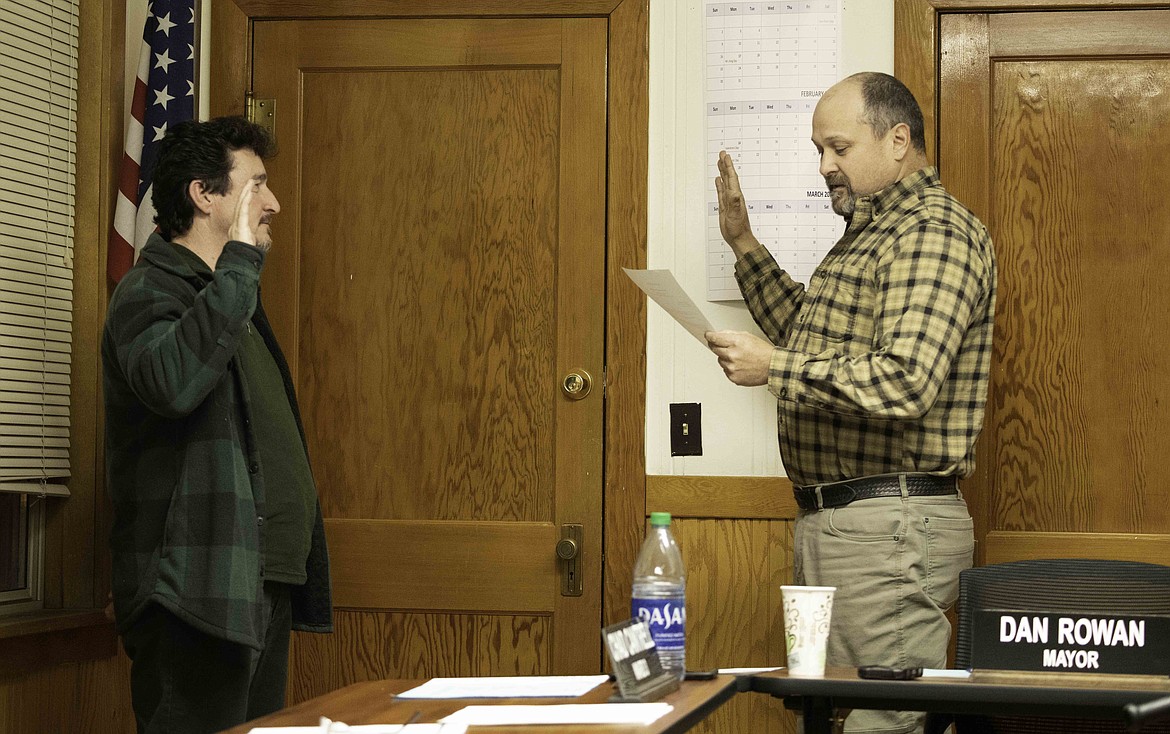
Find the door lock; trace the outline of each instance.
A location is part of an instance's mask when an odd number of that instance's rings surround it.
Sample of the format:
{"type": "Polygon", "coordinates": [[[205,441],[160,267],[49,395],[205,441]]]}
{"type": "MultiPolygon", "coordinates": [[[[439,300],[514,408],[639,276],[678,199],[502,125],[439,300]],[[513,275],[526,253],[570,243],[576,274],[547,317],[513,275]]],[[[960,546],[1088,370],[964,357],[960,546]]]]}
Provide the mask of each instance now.
{"type": "Polygon", "coordinates": [[[588,371],[580,368],[570,372],[563,378],[561,388],[566,397],[573,400],[581,400],[588,396],[591,391],[592,382],[592,378],[588,371]]]}
{"type": "Polygon", "coordinates": [[[554,549],[562,567],[561,586],[561,595],[566,596],[582,596],[582,588],[581,575],[578,562],[583,538],[583,526],[579,524],[562,524],[561,529],[561,537],[554,549]]]}

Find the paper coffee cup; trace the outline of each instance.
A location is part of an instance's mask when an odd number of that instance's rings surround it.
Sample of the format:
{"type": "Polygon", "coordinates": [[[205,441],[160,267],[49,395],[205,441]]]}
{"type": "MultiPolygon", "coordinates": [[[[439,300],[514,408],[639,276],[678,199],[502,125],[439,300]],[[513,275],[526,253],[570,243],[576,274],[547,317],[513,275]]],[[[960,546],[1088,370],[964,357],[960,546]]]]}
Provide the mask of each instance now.
{"type": "Polygon", "coordinates": [[[787,650],[788,674],[792,676],[815,677],[823,676],[826,666],[827,644],[830,627],[833,596],[837,587],[784,585],[780,587],[782,592],[785,635],[787,650]]]}

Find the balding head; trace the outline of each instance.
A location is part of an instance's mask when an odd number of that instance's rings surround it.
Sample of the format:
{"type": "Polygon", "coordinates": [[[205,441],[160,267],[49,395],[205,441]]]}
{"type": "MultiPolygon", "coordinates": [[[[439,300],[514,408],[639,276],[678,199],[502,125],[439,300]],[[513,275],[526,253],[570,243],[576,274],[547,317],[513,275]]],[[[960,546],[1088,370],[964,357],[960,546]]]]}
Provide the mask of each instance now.
{"type": "Polygon", "coordinates": [[[905,124],[909,129],[911,143],[917,152],[925,154],[926,150],[923,115],[917,102],[910,91],[901,81],[890,75],[878,72],[861,72],[851,75],[837,84],[858,87],[864,104],[864,119],[873,131],[875,138],[881,138],[897,124],[905,124]]]}
{"type": "Polygon", "coordinates": [[[813,140],[821,157],[820,171],[829,188],[834,211],[846,217],[852,217],[857,197],[871,195],[926,165],[921,114],[913,98],[901,83],[885,74],[863,73],[846,78],[826,91],[816,107],[813,117],[813,140]]]}

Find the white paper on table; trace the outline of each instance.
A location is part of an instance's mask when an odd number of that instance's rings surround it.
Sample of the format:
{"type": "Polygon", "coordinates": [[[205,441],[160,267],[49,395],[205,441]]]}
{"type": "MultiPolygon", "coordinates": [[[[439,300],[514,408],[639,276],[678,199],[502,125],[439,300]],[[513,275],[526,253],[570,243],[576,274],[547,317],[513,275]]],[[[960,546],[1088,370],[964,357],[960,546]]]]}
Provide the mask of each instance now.
{"type": "Polygon", "coordinates": [[[921,678],[944,678],[967,679],[971,678],[971,672],[967,670],[949,669],[924,669],[921,678]]]}
{"type": "Polygon", "coordinates": [[[520,676],[498,677],[434,678],[419,686],[399,694],[397,698],[418,699],[491,698],[571,697],[583,695],[609,679],[606,674],[583,676],[520,676]]]}
{"type": "Polygon", "coordinates": [[[585,724],[617,724],[648,725],[671,712],[674,707],[664,702],[649,703],[617,703],[542,705],[478,705],[468,706],[440,720],[441,722],[471,726],[552,725],[585,724]]]}
{"type": "Polygon", "coordinates": [[[438,723],[348,725],[339,721],[332,721],[325,717],[321,717],[319,726],[291,726],[257,727],[250,730],[248,734],[415,734],[465,734],[467,726],[438,723]]]}
{"type": "Polygon", "coordinates": [[[750,667],[728,668],[722,668],[718,669],[718,674],[741,675],[748,675],[769,672],[782,669],[783,665],[778,667],[750,667]]]}
{"type": "Polygon", "coordinates": [[[706,317],[677,281],[669,270],[639,270],[623,268],[626,273],[641,290],[664,309],[674,319],[706,347],[707,343],[704,333],[715,330],[706,317]]]}

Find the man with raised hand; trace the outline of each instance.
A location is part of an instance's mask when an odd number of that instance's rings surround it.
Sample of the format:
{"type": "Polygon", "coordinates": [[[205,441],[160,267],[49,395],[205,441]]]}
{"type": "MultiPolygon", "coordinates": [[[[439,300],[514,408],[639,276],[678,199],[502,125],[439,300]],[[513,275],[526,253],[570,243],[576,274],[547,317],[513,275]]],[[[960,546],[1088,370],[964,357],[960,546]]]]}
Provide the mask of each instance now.
{"type": "Polygon", "coordinates": [[[114,505],[112,587],[117,628],[131,662],[131,693],[139,732],[215,732],[279,709],[284,706],[290,628],[327,633],[332,627],[328,563],[321,514],[289,370],[259,301],[261,271],[272,240],[270,221],[281,209],[268,184],[264,161],[273,146],[265,130],[237,116],[175,125],[162,142],[152,186],[158,229],[112,295],[102,340],[108,487],[114,505]]]}
{"type": "MultiPolygon", "coordinates": [[[[716,182],[721,232],[737,256],[735,274],[749,309],[768,341],[743,332],[710,332],[706,336],[729,380],[743,386],[766,386],[778,401],[779,450],[800,508],[795,526],[794,571],[796,584],[836,586],[827,658],[830,666],[945,667],[950,625],[944,614],[957,598],[959,572],[972,564],[973,524],[956,482],[972,473],[988,388],[997,268],[989,234],[976,217],[942,188],[937,170],[927,163],[922,113],[909,90],[889,74],[861,73],[839,82],[824,94],[813,113],[812,135],[834,211],[846,219],[846,231],[805,285],[793,280],[753,235],[744,198],[730,155],[720,152],[716,182]]],[[[847,732],[910,732],[922,729],[921,714],[857,710],[846,721],[847,732]]]]}

